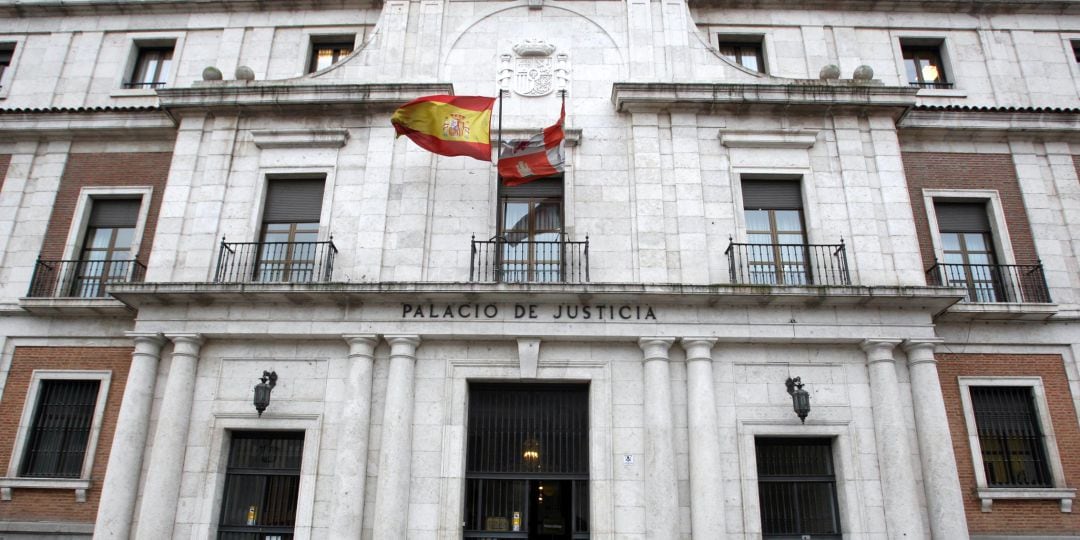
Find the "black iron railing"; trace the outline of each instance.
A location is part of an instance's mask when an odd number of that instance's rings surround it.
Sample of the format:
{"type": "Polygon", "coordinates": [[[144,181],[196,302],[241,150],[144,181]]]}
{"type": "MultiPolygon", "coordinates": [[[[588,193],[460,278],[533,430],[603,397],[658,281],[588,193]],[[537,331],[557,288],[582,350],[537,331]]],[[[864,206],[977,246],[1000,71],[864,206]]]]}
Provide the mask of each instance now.
{"type": "Polygon", "coordinates": [[[954,87],[954,83],[946,82],[909,82],[909,85],[920,88],[933,89],[950,89],[954,87]]]}
{"type": "Polygon", "coordinates": [[[813,285],[829,285],[836,286],[851,285],[845,245],[842,241],[835,245],[811,244],[751,244],[731,242],[725,253],[728,257],[731,284],[800,286],[813,285]]]}
{"type": "Polygon", "coordinates": [[[114,283],[140,282],[144,279],[146,267],[141,263],[133,260],[44,260],[38,259],[27,296],[34,297],[62,297],[93,298],[106,296],[106,285],[114,283]]]}
{"type": "Polygon", "coordinates": [[[548,241],[537,241],[533,240],[513,241],[499,235],[488,240],[476,240],[473,235],[471,245],[470,282],[497,282],[516,283],[539,282],[568,283],[584,283],[589,281],[589,266],[588,237],[583,241],[556,240],[548,241]]]}
{"type": "Polygon", "coordinates": [[[1051,299],[1049,293],[1041,263],[1030,265],[1003,265],[949,264],[937,263],[926,272],[928,285],[964,287],[967,291],[965,301],[971,303],[1050,303],[1051,299]]]}
{"type": "Polygon", "coordinates": [[[124,87],[128,89],[154,89],[166,86],[166,82],[124,82],[124,87]]]}
{"type": "Polygon", "coordinates": [[[214,282],[245,283],[279,283],[283,282],[296,283],[327,282],[331,280],[337,250],[332,240],[321,242],[227,242],[223,239],[221,243],[216,274],[214,282]]]}

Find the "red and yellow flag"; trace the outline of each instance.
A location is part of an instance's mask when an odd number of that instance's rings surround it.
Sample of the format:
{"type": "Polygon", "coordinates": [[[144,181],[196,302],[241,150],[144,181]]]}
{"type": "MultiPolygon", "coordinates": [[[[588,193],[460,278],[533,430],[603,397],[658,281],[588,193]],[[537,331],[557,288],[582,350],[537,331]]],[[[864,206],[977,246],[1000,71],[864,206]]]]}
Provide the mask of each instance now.
{"type": "Polygon", "coordinates": [[[397,109],[390,118],[398,136],[405,135],[420,147],[437,154],[448,156],[466,156],[485,161],[491,161],[490,124],[495,97],[433,95],[418,98],[397,109]]]}

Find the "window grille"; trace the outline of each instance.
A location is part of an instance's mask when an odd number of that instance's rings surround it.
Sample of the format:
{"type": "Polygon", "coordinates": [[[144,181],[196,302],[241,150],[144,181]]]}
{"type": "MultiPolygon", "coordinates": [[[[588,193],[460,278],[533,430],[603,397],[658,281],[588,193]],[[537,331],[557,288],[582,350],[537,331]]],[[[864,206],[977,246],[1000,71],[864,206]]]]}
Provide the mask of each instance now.
{"type": "Polygon", "coordinates": [[[1047,463],[1042,432],[1035,408],[1031,387],[986,386],[982,387],[971,387],[971,396],[987,484],[991,487],[1053,487],[1047,463]]]}
{"type": "Polygon", "coordinates": [[[304,440],[304,432],[238,432],[233,433],[229,453],[218,540],[289,540],[293,538],[304,440]]]}
{"type": "Polygon", "coordinates": [[[59,380],[46,380],[41,382],[41,387],[27,446],[21,465],[20,477],[34,477],[80,478],[100,385],[99,381],[59,380]]]}
{"type": "Polygon", "coordinates": [[[764,538],[841,538],[841,534],[836,492],[835,472],[833,466],[831,440],[800,438],[757,438],[756,449],[762,531],[764,538]]]}
{"type": "Polygon", "coordinates": [[[465,538],[589,538],[588,441],[588,387],[583,385],[514,385],[474,384],[470,389],[467,436],[465,538]]]}

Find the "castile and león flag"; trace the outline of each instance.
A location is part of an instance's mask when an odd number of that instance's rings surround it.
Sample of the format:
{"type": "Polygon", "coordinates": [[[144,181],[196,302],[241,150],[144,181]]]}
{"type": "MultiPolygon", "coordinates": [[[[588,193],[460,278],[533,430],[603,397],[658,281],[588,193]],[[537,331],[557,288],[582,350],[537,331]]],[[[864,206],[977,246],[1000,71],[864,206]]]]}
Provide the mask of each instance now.
{"type": "MultiPolygon", "coordinates": [[[[492,112],[496,97],[434,95],[417,98],[397,109],[390,118],[398,136],[404,135],[422,148],[434,153],[447,156],[466,156],[483,161],[491,161],[490,127],[492,112]]],[[[500,140],[498,171],[504,185],[513,186],[562,173],[565,167],[565,157],[562,145],[564,138],[565,102],[564,100],[557,123],[545,128],[528,138],[504,141],[500,140]]]]}

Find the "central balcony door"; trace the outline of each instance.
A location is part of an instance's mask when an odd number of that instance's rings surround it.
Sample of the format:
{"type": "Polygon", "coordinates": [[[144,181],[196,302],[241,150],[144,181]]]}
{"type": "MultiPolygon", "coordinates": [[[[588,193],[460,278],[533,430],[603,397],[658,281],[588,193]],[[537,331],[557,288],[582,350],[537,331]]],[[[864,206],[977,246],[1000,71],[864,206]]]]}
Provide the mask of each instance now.
{"type": "Polygon", "coordinates": [[[466,474],[466,498],[464,510],[464,537],[486,539],[515,538],[538,540],[589,539],[588,429],[588,386],[557,384],[472,384],[469,391],[466,474]]]}

